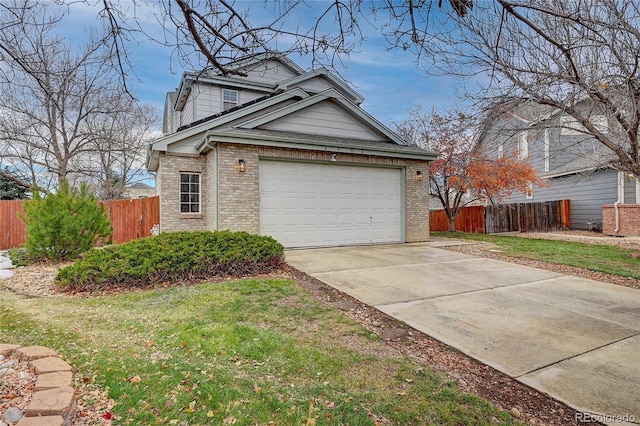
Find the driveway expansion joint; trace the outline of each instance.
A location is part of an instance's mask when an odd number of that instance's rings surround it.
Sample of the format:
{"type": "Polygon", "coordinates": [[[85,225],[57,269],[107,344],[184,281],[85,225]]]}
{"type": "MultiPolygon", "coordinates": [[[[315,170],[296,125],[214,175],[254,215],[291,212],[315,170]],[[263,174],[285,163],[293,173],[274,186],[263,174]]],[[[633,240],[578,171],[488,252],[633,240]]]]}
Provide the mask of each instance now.
{"type": "Polygon", "coordinates": [[[608,342],[597,347],[591,348],[580,353],[577,353],[536,368],[532,370],[518,375],[512,376],[513,378],[518,379],[536,372],[543,370],[547,368],[561,363],[569,360],[574,359],[599,350],[623,341],[636,337],[640,336],[640,332],[608,342]]]}

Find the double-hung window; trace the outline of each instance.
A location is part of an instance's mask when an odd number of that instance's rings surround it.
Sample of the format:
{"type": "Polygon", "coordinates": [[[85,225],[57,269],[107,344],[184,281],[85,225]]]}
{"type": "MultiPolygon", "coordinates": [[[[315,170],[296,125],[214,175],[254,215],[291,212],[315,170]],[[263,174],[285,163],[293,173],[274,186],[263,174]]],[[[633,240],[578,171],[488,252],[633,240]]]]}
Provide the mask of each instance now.
{"type": "Polygon", "coordinates": [[[223,103],[222,107],[223,111],[230,109],[239,105],[238,96],[238,91],[234,90],[224,89],[222,91],[222,103],[223,103]]]}
{"type": "Polygon", "coordinates": [[[201,187],[200,182],[200,173],[180,173],[180,213],[200,213],[200,202],[201,196],[200,191],[201,187]]]}

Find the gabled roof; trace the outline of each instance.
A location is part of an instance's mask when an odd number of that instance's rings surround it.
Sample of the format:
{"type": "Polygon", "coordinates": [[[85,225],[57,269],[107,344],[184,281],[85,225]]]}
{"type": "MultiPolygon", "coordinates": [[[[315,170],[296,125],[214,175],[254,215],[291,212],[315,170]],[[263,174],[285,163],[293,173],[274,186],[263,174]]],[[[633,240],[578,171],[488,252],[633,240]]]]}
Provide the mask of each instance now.
{"type": "Polygon", "coordinates": [[[391,142],[381,142],[321,135],[302,134],[293,132],[257,129],[225,128],[220,130],[212,130],[205,133],[196,146],[196,150],[200,153],[206,152],[217,143],[240,143],[240,144],[309,150],[329,150],[336,153],[346,153],[364,155],[383,155],[388,157],[397,158],[433,161],[439,155],[414,146],[401,145],[391,142]]]}
{"type": "Polygon", "coordinates": [[[352,114],[366,123],[372,128],[399,145],[409,145],[396,134],[366,112],[350,101],[335,89],[331,88],[293,104],[251,120],[240,124],[236,127],[248,129],[254,129],[267,123],[274,121],[308,107],[324,101],[330,99],[336,102],[346,109],[352,114]]]}
{"type": "Polygon", "coordinates": [[[203,132],[209,129],[217,127],[242,118],[253,113],[293,98],[305,98],[310,97],[303,89],[295,88],[286,92],[279,94],[263,98],[260,102],[251,102],[215,115],[202,120],[202,122],[189,127],[183,126],[181,131],[161,137],[150,144],[150,150],[159,151],[166,150],[169,145],[176,142],[203,132]]]}
{"type": "Polygon", "coordinates": [[[275,88],[277,90],[286,90],[290,87],[304,82],[320,76],[327,79],[334,85],[340,88],[340,91],[347,96],[350,100],[358,105],[364,101],[364,97],[351,88],[345,81],[339,78],[325,68],[319,68],[277,84],[275,88]]]}

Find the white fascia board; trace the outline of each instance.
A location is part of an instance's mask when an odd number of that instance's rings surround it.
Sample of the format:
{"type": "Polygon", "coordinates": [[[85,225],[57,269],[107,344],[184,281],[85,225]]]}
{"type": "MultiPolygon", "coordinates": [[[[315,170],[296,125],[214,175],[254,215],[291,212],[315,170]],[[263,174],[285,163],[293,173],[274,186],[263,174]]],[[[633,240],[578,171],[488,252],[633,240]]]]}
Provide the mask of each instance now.
{"type": "Polygon", "coordinates": [[[219,117],[192,127],[160,138],[153,142],[151,145],[153,151],[166,151],[169,145],[202,132],[225,124],[274,105],[295,97],[308,98],[309,96],[304,90],[297,88],[291,90],[274,96],[257,103],[219,117]]]}
{"type": "Polygon", "coordinates": [[[357,117],[391,140],[399,145],[408,146],[408,144],[397,135],[361,108],[347,99],[335,89],[332,88],[275,111],[240,124],[236,127],[240,128],[253,129],[291,114],[308,107],[328,99],[332,99],[336,101],[357,117]]]}
{"type": "Polygon", "coordinates": [[[269,85],[261,83],[252,82],[248,80],[242,80],[235,78],[231,78],[220,76],[200,76],[194,75],[193,79],[194,81],[206,83],[220,86],[240,88],[267,93],[274,92],[273,85],[269,85]]]}
{"type": "Polygon", "coordinates": [[[175,103],[173,106],[174,110],[179,111],[183,109],[185,103],[191,89],[191,83],[187,82],[192,80],[188,78],[188,73],[185,73],[182,78],[179,86],[176,92],[176,96],[175,103]]]}
{"type": "Polygon", "coordinates": [[[300,141],[293,138],[258,135],[242,134],[244,135],[235,135],[222,132],[211,131],[206,133],[202,140],[198,143],[198,151],[201,153],[207,149],[218,143],[227,143],[297,149],[320,151],[329,151],[333,153],[344,153],[379,156],[416,160],[433,161],[437,159],[438,154],[431,152],[408,152],[403,150],[386,147],[357,147],[345,142],[334,141],[329,143],[317,141],[300,141]]]}
{"type": "Polygon", "coordinates": [[[153,171],[151,172],[157,171],[157,170],[159,166],[159,155],[157,151],[152,151],[153,144],[149,144],[147,148],[146,157],[146,163],[145,165],[148,171],[153,171]]]}
{"type": "Polygon", "coordinates": [[[544,174],[540,175],[540,178],[544,179],[548,179],[581,173],[590,171],[594,171],[598,169],[612,168],[614,167],[608,166],[603,166],[599,167],[595,166],[576,169],[560,172],[544,174]]]}
{"type": "Polygon", "coordinates": [[[298,84],[316,77],[322,76],[328,80],[334,85],[339,87],[344,92],[348,94],[352,101],[359,105],[364,101],[364,97],[351,88],[345,81],[339,78],[325,68],[319,68],[304,74],[279,83],[276,86],[276,90],[287,90],[291,85],[298,84]]]}

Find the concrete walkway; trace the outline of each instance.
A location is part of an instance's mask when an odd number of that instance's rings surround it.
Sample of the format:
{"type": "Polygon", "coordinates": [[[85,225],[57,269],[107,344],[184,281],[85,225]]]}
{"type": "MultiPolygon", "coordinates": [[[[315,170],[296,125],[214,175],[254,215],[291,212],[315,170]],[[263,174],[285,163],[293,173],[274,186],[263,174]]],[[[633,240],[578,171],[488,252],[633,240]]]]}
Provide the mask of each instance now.
{"type": "Polygon", "coordinates": [[[632,289],[499,261],[443,250],[437,247],[458,242],[437,241],[432,243],[297,250],[286,251],[287,262],[296,268],[507,374],[512,377],[566,403],[581,412],[612,416],[602,419],[611,424],[640,424],[640,291],[632,289]]]}
{"type": "Polygon", "coordinates": [[[9,269],[13,268],[13,265],[6,252],[0,251],[0,279],[7,278],[11,277],[13,274],[9,269]]]}

